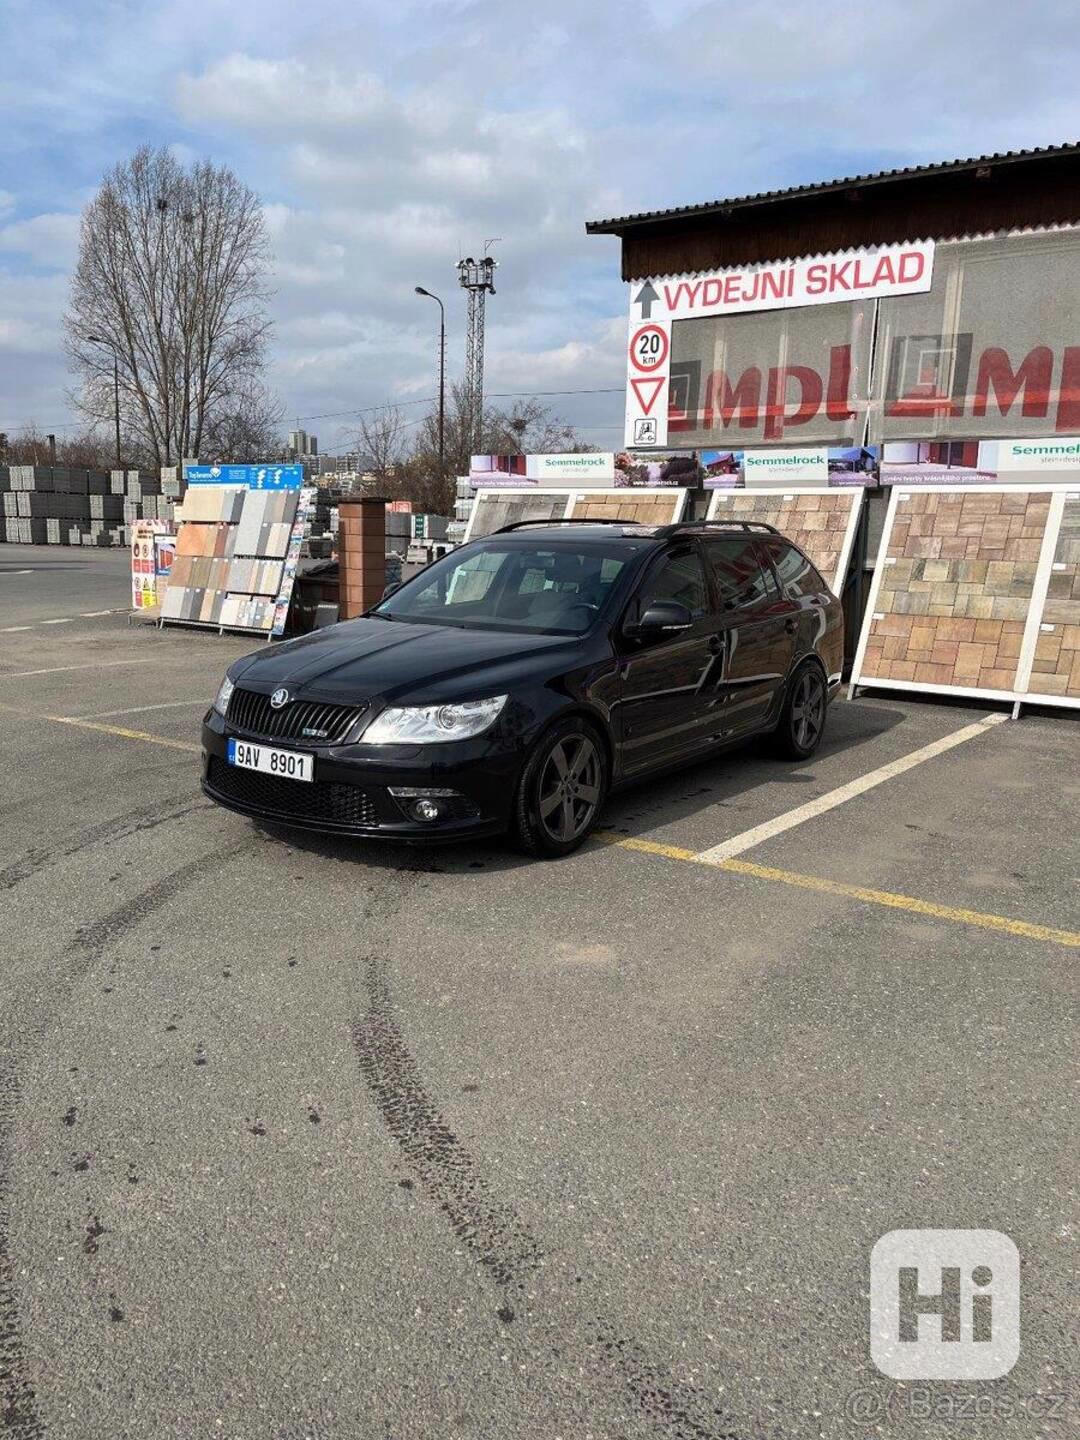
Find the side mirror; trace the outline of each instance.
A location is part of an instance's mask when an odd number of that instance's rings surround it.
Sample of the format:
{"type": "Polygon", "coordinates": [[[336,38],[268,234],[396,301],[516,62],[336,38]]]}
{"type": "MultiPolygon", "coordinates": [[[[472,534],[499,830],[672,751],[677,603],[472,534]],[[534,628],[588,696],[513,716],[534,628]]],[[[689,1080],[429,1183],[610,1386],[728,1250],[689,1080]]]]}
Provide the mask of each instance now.
{"type": "Polygon", "coordinates": [[[401,588],[401,582],[396,582],[390,584],[385,587],[382,593],[381,600],[385,600],[398,590],[401,588]]]}
{"type": "Polygon", "coordinates": [[[629,632],[638,638],[657,638],[685,631],[693,626],[693,617],[687,607],[678,602],[670,601],[654,601],[647,608],[629,632]]]}

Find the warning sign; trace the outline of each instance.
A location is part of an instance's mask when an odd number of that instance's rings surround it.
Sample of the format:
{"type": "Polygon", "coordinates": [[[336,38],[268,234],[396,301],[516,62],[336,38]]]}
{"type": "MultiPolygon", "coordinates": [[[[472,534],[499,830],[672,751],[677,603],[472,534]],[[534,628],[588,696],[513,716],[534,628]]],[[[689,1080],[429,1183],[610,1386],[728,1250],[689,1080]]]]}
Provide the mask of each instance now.
{"type": "Polygon", "coordinates": [[[664,379],[653,379],[633,378],[630,383],[638,400],[641,414],[647,417],[651,413],[658,397],[664,386],[664,379]]]}
{"type": "Polygon", "coordinates": [[[155,539],[167,530],[166,522],[138,520],[132,524],[131,562],[132,607],[144,613],[157,610],[159,603],[157,589],[155,551],[155,539]]]}

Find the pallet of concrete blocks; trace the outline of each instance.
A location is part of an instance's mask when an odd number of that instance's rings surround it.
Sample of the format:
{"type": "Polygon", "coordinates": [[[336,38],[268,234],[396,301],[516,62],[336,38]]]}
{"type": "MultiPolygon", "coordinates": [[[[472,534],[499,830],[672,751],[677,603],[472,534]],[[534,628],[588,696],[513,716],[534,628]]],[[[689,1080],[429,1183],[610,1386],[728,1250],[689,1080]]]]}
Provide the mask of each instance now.
{"type": "Polygon", "coordinates": [[[185,483],[180,476],[179,467],[162,467],[160,473],[161,495],[175,500],[182,499],[185,488],[185,483]]]}
{"type": "Polygon", "coordinates": [[[852,676],[853,687],[949,694],[1080,708],[1080,487],[1001,485],[896,487],[892,493],[852,676]]]}

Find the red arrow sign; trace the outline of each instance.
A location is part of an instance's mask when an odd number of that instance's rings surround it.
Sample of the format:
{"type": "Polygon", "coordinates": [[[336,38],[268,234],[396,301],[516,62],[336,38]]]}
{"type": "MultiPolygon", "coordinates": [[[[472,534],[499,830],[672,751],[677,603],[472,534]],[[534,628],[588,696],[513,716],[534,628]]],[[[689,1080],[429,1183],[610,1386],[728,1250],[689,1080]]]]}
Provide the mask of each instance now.
{"type": "Polygon", "coordinates": [[[632,378],[630,382],[632,388],[637,397],[642,415],[648,416],[665,384],[663,378],[651,379],[632,378]]]}

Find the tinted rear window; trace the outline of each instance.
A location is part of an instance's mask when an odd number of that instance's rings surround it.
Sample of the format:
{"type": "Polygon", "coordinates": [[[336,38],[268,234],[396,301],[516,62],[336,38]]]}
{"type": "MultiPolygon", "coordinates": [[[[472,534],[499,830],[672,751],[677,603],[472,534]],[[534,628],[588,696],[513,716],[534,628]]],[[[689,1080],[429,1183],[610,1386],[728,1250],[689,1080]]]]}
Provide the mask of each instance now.
{"type": "Polygon", "coordinates": [[[721,610],[739,609],[773,602],[780,597],[775,578],[769,570],[763,568],[759,560],[757,549],[752,538],[740,536],[706,541],[705,548],[718,592],[721,610]]]}
{"type": "Polygon", "coordinates": [[[793,599],[820,594],[829,588],[820,574],[808,559],[791,545],[780,542],[769,542],[769,549],[781,583],[787,595],[793,599]]]}

